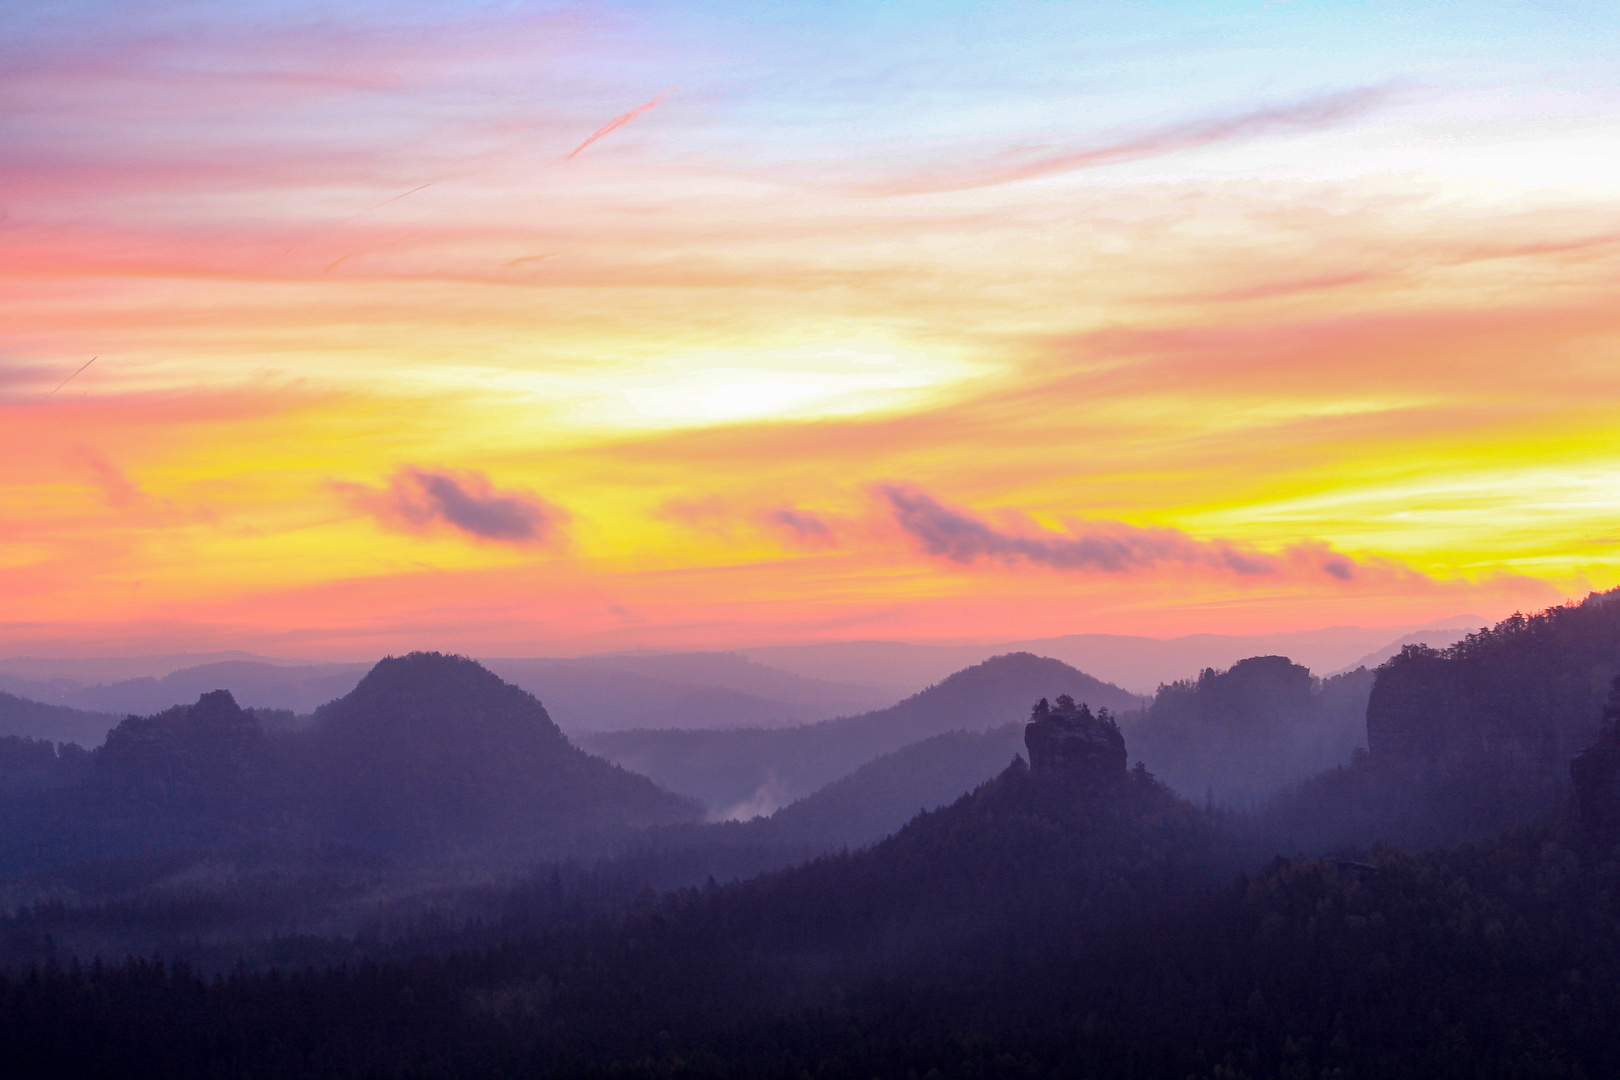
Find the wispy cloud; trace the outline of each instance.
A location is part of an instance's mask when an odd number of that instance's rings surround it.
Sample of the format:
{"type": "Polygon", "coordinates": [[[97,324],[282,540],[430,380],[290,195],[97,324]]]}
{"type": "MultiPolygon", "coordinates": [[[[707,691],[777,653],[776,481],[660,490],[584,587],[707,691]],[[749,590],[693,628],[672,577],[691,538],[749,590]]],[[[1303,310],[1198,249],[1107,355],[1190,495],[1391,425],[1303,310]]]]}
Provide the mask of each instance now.
{"type": "Polygon", "coordinates": [[[522,545],[536,545],[554,541],[567,513],[525,489],[496,489],[484,474],[474,471],[430,470],[407,465],[396,472],[385,489],[350,483],[337,483],[332,486],[356,508],[375,517],[385,528],[420,533],[447,527],[479,540],[522,545]]]}
{"type": "Polygon", "coordinates": [[[918,542],[926,553],[965,565],[984,561],[1041,566],[1060,571],[1123,574],[1171,564],[1207,567],[1244,576],[1276,575],[1292,569],[1325,574],[1339,581],[1354,581],[1358,569],[1354,561],[1319,543],[1297,545],[1278,555],[1221,541],[1201,541],[1172,528],[1147,529],[1116,522],[1103,523],[1084,531],[1031,530],[1019,533],[998,529],[970,513],[945,506],[917,488],[887,483],[876,488],[902,530],[918,542]]]}
{"type": "Polygon", "coordinates": [[[110,507],[121,510],[139,505],[148,500],[147,494],[124,471],[105,459],[86,450],[85,460],[110,507]]]}
{"type": "Polygon", "coordinates": [[[932,175],[911,177],[876,185],[870,189],[874,194],[895,195],[935,193],[987,187],[1142,159],[1237,139],[1314,130],[1341,123],[1366,113],[1390,99],[1392,87],[1372,86],[1319,96],[1292,105],[1272,107],[1231,115],[1204,118],[1162,127],[1129,138],[1066,151],[1014,164],[983,164],[932,175]]]}
{"type": "Polygon", "coordinates": [[[791,507],[782,507],[770,511],[763,515],[763,520],[773,531],[782,536],[795,546],[815,550],[838,546],[838,540],[832,529],[818,515],[791,507]]]}
{"type": "Polygon", "coordinates": [[[676,88],[672,87],[661,92],[653,99],[625,113],[614,118],[594,132],[572,151],[565,156],[565,160],[574,158],[591,145],[606,135],[624,126],[659,105],[676,88]]]}

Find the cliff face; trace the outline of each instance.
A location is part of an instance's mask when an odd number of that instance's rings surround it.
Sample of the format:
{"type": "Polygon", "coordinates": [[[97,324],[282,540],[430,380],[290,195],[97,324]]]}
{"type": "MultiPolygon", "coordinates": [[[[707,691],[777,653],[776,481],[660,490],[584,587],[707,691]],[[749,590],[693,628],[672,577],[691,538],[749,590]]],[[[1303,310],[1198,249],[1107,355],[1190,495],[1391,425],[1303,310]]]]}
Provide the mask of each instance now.
{"type": "Polygon", "coordinates": [[[1595,739],[1609,683],[1620,671],[1620,590],[1588,596],[1582,604],[1553,608],[1531,617],[1518,615],[1442,651],[1410,645],[1378,670],[1367,710],[1368,747],[1374,757],[1428,764],[1484,758],[1538,772],[1561,773],[1572,756],[1595,739]]]}
{"type": "Polygon", "coordinates": [[[1025,727],[1025,741],[1030,757],[1031,770],[1038,777],[1100,782],[1123,778],[1126,774],[1127,757],[1124,738],[1106,708],[1094,715],[1086,704],[1076,705],[1070,696],[1062,695],[1052,707],[1043,699],[1035,706],[1031,720],[1025,727]]]}

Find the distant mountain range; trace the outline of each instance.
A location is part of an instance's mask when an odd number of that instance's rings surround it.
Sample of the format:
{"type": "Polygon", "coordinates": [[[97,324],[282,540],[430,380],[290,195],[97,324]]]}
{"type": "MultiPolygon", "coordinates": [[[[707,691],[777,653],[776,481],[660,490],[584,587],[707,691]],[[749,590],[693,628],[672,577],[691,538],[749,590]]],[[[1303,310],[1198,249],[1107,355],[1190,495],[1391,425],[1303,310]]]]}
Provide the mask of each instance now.
{"type": "Polygon", "coordinates": [[[1206,668],[1226,669],[1245,657],[1282,654],[1318,673],[1332,674],[1372,665],[1397,652],[1403,644],[1417,642],[1443,647],[1488,624],[1489,620],[1466,614],[1417,627],[1376,628],[1344,627],[1259,635],[1198,634],[1166,639],[1110,634],[1080,634],[979,645],[934,645],[884,641],[864,641],[739,649],[740,653],[754,660],[808,677],[827,677],[836,672],[838,678],[908,692],[994,655],[1023,651],[1051,657],[1136,693],[1152,694],[1160,684],[1196,677],[1206,668]]]}
{"type": "Polygon", "coordinates": [[[715,817],[744,819],[768,814],[880,756],[925,738],[955,730],[978,731],[1026,719],[1035,700],[1067,693],[1079,700],[1118,712],[1144,705],[1147,700],[1094,678],[1059,661],[1023,652],[993,658],[965,669],[887,709],[791,728],[719,730],[632,730],[580,736],[583,745],[678,792],[701,799],[715,817]]]}
{"type": "MultiPolygon", "coordinates": [[[[565,732],[582,733],[638,728],[716,728],[794,725],[877,710],[992,656],[1021,651],[1051,657],[1135,693],[1150,694],[1160,685],[1257,655],[1285,655],[1321,674],[1375,665],[1413,642],[1445,647],[1485,621],[1466,615],[1420,628],[1338,628],[1273,635],[1197,635],[1166,640],[1122,635],[1086,634],[986,645],[941,646],[877,641],[755,648],[707,653],[615,653],[573,658],[496,658],[483,661],[487,667],[540,698],[565,732]]],[[[37,702],[116,717],[160,711],[214,689],[229,689],[242,705],[303,715],[353,689],[371,663],[315,663],[234,652],[72,659],[16,657],[0,659],[0,691],[37,702]]],[[[0,708],[0,734],[25,734],[92,745],[100,739],[96,722],[66,724],[56,729],[9,727],[6,710],[0,708]]]]}
{"type": "MultiPolygon", "coordinates": [[[[716,727],[796,724],[871,710],[894,699],[868,687],[804,677],[762,665],[734,653],[605,656],[578,660],[538,659],[496,659],[485,666],[540,698],[563,729],[575,732],[640,727],[716,727]]],[[[135,663],[0,660],[0,693],[73,712],[23,714],[0,701],[0,732],[95,746],[121,716],[156,713],[216,689],[228,689],[243,706],[305,715],[353,690],[371,664],[296,664],[258,659],[231,658],[110,682],[80,682],[63,673],[77,671],[86,676],[126,672],[135,663]]],[[[157,668],[185,658],[147,658],[157,668]]]]}

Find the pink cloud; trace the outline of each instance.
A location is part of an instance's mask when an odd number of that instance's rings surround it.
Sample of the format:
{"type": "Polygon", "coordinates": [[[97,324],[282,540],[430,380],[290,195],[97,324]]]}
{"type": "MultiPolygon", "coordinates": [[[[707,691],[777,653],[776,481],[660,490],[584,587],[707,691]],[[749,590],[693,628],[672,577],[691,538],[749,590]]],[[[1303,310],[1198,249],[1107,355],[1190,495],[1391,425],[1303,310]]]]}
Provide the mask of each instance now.
{"type": "Polygon", "coordinates": [[[564,157],[572,160],[588,147],[606,135],[624,126],[659,105],[675,88],[671,88],[661,92],[651,100],[629,111],[614,118],[594,132],[564,157]]]}

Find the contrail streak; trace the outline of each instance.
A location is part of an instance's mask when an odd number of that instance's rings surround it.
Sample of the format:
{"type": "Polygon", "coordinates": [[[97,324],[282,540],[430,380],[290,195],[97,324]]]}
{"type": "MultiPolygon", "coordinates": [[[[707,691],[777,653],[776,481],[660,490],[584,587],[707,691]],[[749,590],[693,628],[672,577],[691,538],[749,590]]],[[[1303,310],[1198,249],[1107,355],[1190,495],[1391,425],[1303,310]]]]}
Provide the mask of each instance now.
{"type": "Polygon", "coordinates": [[[98,356],[94,356],[77,370],[76,370],[48,393],[43,400],[48,400],[57,392],[79,375],[98,359],[98,356]]]}
{"type": "Polygon", "coordinates": [[[676,87],[670,87],[660,93],[653,99],[611,120],[592,134],[571,152],[565,156],[564,160],[572,159],[597,140],[630,122],[660,104],[676,87]]]}

